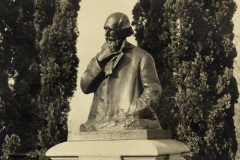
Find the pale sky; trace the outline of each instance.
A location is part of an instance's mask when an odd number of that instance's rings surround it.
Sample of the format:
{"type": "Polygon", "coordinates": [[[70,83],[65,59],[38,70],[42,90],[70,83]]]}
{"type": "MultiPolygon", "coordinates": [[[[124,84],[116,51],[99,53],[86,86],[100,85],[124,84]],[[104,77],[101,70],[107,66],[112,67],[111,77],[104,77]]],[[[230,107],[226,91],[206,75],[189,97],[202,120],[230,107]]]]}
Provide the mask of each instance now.
{"type": "MultiPolygon", "coordinates": [[[[83,0],[80,4],[81,8],[79,12],[78,19],[78,29],[80,33],[77,42],[77,55],[80,60],[80,62],[78,70],[78,74],[77,89],[75,92],[70,104],[71,110],[69,114],[69,132],[78,132],[80,124],[84,123],[87,119],[89,112],[93,96],[93,94],[86,95],[81,92],[80,85],[80,78],[86,68],[92,57],[93,57],[99,52],[102,45],[105,42],[103,26],[107,17],[112,13],[116,12],[120,12],[125,13],[129,18],[132,22],[132,10],[137,0],[83,0]]],[[[238,8],[233,18],[233,21],[235,25],[234,33],[240,37],[240,9],[238,8]]],[[[127,39],[132,44],[136,45],[135,38],[132,36],[127,39]]],[[[237,50],[240,51],[240,41],[237,45],[237,50]]],[[[240,5],[240,0],[235,0],[239,7],[240,5]]],[[[240,56],[236,58],[238,60],[240,56]]]]}

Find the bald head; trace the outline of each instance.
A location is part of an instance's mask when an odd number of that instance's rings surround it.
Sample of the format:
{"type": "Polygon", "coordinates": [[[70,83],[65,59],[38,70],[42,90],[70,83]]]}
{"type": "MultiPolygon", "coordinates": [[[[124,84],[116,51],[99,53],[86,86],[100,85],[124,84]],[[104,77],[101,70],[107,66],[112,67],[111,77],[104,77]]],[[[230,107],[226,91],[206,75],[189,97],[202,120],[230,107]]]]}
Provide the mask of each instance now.
{"type": "Polygon", "coordinates": [[[109,29],[114,30],[120,32],[118,31],[128,30],[128,32],[126,36],[127,37],[131,36],[133,33],[132,27],[131,27],[129,19],[125,14],[119,12],[115,12],[117,13],[114,13],[108,16],[104,25],[104,29],[108,28],[109,29]]]}

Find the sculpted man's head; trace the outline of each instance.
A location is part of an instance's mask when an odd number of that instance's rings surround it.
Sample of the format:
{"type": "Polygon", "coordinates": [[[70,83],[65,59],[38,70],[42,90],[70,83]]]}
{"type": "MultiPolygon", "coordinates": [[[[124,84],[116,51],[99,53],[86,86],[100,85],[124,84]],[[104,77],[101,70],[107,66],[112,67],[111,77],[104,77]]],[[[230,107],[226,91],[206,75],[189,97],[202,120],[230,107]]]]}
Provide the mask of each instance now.
{"type": "Polygon", "coordinates": [[[130,24],[130,22],[127,16],[125,14],[118,12],[115,13],[111,14],[107,19],[104,25],[105,32],[105,36],[107,44],[109,48],[109,49],[114,51],[119,49],[120,48],[123,41],[124,40],[128,37],[132,35],[134,33],[130,24]]]}

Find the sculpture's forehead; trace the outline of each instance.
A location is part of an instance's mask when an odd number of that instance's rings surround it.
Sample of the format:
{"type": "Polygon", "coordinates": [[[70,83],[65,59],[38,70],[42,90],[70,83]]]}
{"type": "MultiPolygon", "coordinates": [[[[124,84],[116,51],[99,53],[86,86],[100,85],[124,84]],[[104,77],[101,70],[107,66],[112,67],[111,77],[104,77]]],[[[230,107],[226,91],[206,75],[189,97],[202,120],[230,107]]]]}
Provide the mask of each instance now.
{"type": "Polygon", "coordinates": [[[130,23],[128,18],[125,14],[121,13],[114,13],[110,15],[107,19],[104,25],[104,29],[105,27],[117,30],[120,30],[130,27],[130,23]]]}
{"type": "Polygon", "coordinates": [[[119,25],[118,21],[119,23],[119,17],[108,17],[104,26],[105,27],[107,27],[113,29],[120,29],[119,25]]]}

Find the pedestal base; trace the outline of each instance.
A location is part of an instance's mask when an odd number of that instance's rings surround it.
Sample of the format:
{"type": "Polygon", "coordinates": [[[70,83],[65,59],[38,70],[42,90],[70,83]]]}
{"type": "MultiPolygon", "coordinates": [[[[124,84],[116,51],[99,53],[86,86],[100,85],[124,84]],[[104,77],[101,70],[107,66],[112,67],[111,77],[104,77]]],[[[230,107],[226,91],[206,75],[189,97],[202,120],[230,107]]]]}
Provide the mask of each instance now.
{"type": "Polygon", "coordinates": [[[127,130],[111,131],[107,131],[89,132],[80,132],[77,134],[68,133],[68,141],[99,141],[120,140],[150,140],[167,139],[171,139],[171,134],[170,130],[163,130],[151,129],[148,129],[144,130],[127,130]]]}
{"type": "Polygon", "coordinates": [[[189,148],[181,142],[175,140],[169,139],[162,139],[160,140],[123,140],[101,141],[85,141],[65,142],[57,145],[53,147],[47,151],[46,156],[50,157],[53,160],[165,160],[170,159],[174,160],[183,159],[183,155],[189,152],[189,148]]]}

